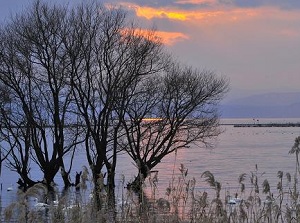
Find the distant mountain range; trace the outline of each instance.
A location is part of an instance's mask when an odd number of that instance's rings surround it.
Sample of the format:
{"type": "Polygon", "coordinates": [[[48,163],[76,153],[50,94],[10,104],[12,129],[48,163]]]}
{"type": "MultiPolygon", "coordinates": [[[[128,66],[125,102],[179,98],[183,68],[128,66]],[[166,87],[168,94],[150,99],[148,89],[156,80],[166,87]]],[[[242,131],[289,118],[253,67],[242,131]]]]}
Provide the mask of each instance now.
{"type": "Polygon", "coordinates": [[[300,118],[300,92],[295,92],[291,93],[270,93],[250,96],[232,100],[227,102],[221,105],[220,109],[222,118],[300,118]]]}

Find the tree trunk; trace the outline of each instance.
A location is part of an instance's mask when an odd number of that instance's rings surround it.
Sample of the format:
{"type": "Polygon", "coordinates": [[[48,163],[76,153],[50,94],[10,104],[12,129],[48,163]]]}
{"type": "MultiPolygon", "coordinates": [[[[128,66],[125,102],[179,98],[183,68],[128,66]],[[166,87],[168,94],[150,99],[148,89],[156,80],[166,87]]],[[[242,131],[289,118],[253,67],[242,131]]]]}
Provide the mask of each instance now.
{"type": "Polygon", "coordinates": [[[146,164],[142,164],[142,162],[139,166],[139,173],[135,178],[133,182],[132,182],[127,185],[127,188],[131,189],[136,192],[141,192],[143,184],[146,178],[148,177],[149,173],[149,169],[146,164]]]}
{"type": "Polygon", "coordinates": [[[64,170],[64,168],[61,168],[61,174],[64,184],[64,188],[66,189],[72,186],[72,183],[70,181],[69,173],[64,170]]]}
{"type": "Polygon", "coordinates": [[[107,174],[108,172],[107,179],[107,195],[108,195],[107,199],[109,208],[114,208],[115,206],[115,172],[114,168],[109,168],[107,174]]]}
{"type": "Polygon", "coordinates": [[[35,185],[37,182],[34,181],[30,179],[26,171],[21,171],[23,172],[18,174],[20,175],[22,179],[19,179],[17,183],[19,184],[19,188],[21,189],[22,187],[24,192],[25,191],[29,188],[35,185]]]}
{"type": "Polygon", "coordinates": [[[92,173],[95,187],[94,188],[94,192],[95,198],[94,200],[98,211],[102,209],[102,205],[104,201],[103,201],[102,197],[102,193],[104,189],[104,176],[101,172],[101,165],[99,168],[99,165],[92,165],[92,173]]]}
{"type": "Polygon", "coordinates": [[[47,187],[48,191],[52,191],[54,190],[54,186],[53,184],[55,175],[59,171],[53,168],[48,168],[44,170],[44,182],[43,182],[47,187]]]}

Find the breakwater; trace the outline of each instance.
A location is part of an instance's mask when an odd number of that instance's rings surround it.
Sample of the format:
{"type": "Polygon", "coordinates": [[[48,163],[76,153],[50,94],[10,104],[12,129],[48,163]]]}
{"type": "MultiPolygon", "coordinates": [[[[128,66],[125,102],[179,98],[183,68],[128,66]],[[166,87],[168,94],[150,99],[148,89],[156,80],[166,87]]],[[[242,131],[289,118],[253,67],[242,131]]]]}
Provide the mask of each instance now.
{"type": "Polygon", "coordinates": [[[237,127],[300,127],[300,123],[266,123],[264,124],[255,123],[251,124],[235,124],[232,126],[237,127]]]}

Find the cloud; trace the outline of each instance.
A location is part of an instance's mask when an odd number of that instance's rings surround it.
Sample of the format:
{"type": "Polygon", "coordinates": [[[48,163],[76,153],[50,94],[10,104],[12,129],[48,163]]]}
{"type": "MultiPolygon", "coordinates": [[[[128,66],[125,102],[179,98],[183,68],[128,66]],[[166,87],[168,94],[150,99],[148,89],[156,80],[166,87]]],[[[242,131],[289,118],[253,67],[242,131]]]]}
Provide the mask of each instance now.
{"type": "Polygon", "coordinates": [[[179,42],[190,39],[189,38],[189,36],[183,33],[179,32],[173,32],[159,31],[151,29],[139,29],[141,28],[135,29],[130,28],[126,28],[121,30],[125,37],[127,34],[132,35],[138,36],[142,36],[151,41],[164,44],[170,46],[171,46],[178,42],[179,42]]]}
{"type": "Polygon", "coordinates": [[[156,35],[160,38],[161,38],[162,43],[169,46],[173,45],[178,42],[185,40],[187,40],[190,38],[186,34],[178,32],[172,32],[156,31],[156,35]]]}
{"type": "Polygon", "coordinates": [[[298,9],[300,8],[300,1],[298,0],[233,0],[232,3],[237,7],[262,7],[266,6],[273,7],[279,7],[279,8],[287,10],[298,9]]]}
{"type": "Polygon", "coordinates": [[[178,11],[167,9],[162,8],[156,9],[158,8],[145,7],[141,7],[137,6],[135,7],[136,15],[139,17],[144,17],[147,19],[152,19],[156,17],[159,18],[165,18],[177,20],[185,20],[187,19],[187,15],[178,11]]]}
{"type": "Polygon", "coordinates": [[[188,10],[180,9],[173,7],[160,7],[156,8],[152,7],[145,7],[134,4],[123,3],[122,5],[132,10],[134,10],[137,16],[145,18],[149,20],[156,18],[165,19],[184,21],[200,20],[203,19],[211,17],[215,17],[221,14],[228,13],[224,11],[214,10],[209,11],[193,10],[188,10]]]}
{"type": "Polygon", "coordinates": [[[206,8],[216,5],[218,2],[215,0],[179,0],[175,1],[175,4],[179,5],[177,6],[181,6],[185,7],[185,8],[198,6],[199,7],[206,8]]]}
{"type": "Polygon", "coordinates": [[[178,4],[209,4],[216,3],[216,1],[214,0],[176,0],[178,1],[174,1],[178,4]]]}
{"type": "Polygon", "coordinates": [[[258,91],[287,90],[299,89],[300,78],[299,73],[300,67],[299,63],[300,53],[300,8],[297,2],[289,0],[174,0],[169,6],[160,4],[150,5],[127,3],[127,7],[131,6],[131,10],[144,25],[153,22],[158,30],[157,34],[168,47],[172,54],[191,65],[201,68],[213,69],[217,72],[221,72],[230,78],[232,87],[258,91]]]}
{"type": "MultiPolygon", "coordinates": [[[[280,8],[285,10],[300,9],[300,0],[158,0],[154,1],[144,0],[126,0],[127,3],[135,5],[138,5],[142,7],[158,8],[165,7],[177,7],[183,9],[201,9],[199,8],[206,9],[214,9],[227,7],[236,8],[248,8],[271,7],[275,7],[280,8]]],[[[112,0],[115,4],[120,4],[120,0],[112,0]]]]}

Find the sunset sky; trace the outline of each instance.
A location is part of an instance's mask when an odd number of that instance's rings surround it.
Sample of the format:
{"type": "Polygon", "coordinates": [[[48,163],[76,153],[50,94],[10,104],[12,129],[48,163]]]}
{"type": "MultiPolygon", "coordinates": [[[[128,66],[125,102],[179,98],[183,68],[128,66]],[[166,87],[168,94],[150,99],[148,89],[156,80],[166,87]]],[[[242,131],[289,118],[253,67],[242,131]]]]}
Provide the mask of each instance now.
{"type": "MultiPolygon", "coordinates": [[[[152,1],[146,0],[108,1],[101,2],[120,6],[129,11],[129,15],[137,17],[140,25],[145,28],[155,27],[169,51],[179,60],[198,68],[211,70],[230,79],[231,92],[228,97],[230,98],[253,94],[269,92],[289,92],[300,91],[300,0],[160,0],[152,1]]],[[[10,14],[21,10],[23,5],[33,0],[0,0],[0,22],[6,21],[10,14]]],[[[65,0],[53,0],[47,2],[69,2],[65,0]]],[[[72,0],[72,4],[81,0],[72,0]]]]}

